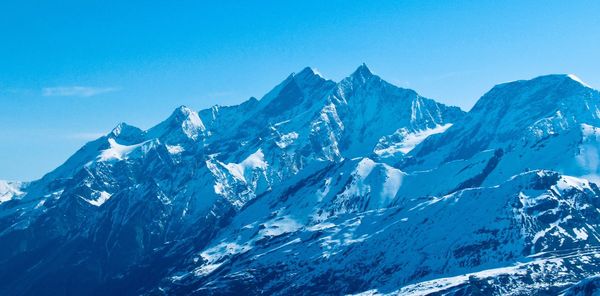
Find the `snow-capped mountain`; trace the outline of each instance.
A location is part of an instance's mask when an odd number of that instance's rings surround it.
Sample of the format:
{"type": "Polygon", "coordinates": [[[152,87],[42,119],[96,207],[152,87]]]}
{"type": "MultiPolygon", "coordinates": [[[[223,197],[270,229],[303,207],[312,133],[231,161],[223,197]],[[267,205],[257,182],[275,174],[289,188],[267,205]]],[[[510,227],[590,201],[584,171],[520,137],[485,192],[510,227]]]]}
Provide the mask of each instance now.
{"type": "Polygon", "coordinates": [[[341,82],[328,81],[310,67],[292,74],[260,99],[252,98],[236,106],[217,106],[197,112],[182,105],[168,119],[145,131],[121,122],[108,134],[85,145],[58,168],[33,183],[0,182],[0,294],[13,295],[132,295],[380,294],[489,294],[574,293],[595,285],[599,260],[600,190],[597,186],[600,121],[600,93],[571,75],[552,75],[495,86],[467,113],[423,97],[412,90],[396,87],[373,74],[364,64],[341,82]]]}
{"type": "Polygon", "coordinates": [[[565,174],[597,181],[598,167],[598,126],[600,126],[600,92],[591,88],[572,75],[548,75],[525,81],[517,81],[496,86],[482,97],[464,118],[442,134],[429,137],[406,157],[400,167],[407,172],[418,172],[415,180],[407,182],[416,186],[408,189],[413,195],[425,180],[451,174],[453,177],[416,194],[445,194],[459,189],[484,185],[496,185],[521,172],[536,169],[549,169],[565,174]]]}

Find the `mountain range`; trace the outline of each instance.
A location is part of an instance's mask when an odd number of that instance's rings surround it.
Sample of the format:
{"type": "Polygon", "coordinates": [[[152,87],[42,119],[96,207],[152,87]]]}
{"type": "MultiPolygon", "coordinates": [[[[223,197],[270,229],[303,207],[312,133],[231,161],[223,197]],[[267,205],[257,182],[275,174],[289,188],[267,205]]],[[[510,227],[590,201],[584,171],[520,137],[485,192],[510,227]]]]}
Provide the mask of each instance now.
{"type": "Polygon", "coordinates": [[[338,83],[327,79],[309,67],[290,75],[260,99],[252,98],[236,106],[219,106],[197,111],[184,106],[177,108],[167,119],[146,131],[122,122],[104,136],[85,145],[63,164],[34,182],[0,182],[0,295],[537,295],[587,295],[600,292],[600,162],[600,93],[573,75],[549,75],[497,85],[479,99],[469,113],[424,97],[412,90],[394,86],[373,73],[364,64],[338,83]]]}

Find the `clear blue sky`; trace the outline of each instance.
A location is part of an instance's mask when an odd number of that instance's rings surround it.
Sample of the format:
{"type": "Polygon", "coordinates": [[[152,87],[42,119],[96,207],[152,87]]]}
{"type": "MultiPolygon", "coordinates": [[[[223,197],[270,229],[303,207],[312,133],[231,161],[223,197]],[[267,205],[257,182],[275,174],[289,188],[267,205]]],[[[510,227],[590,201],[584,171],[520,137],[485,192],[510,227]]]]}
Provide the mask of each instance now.
{"type": "Polygon", "coordinates": [[[497,83],[552,73],[574,73],[593,86],[600,86],[600,1],[261,1],[46,1],[0,1],[0,179],[27,180],[38,178],[61,163],[84,143],[110,130],[121,120],[146,129],[168,116],[174,108],[182,104],[198,109],[217,104],[236,104],[252,96],[260,97],[289,74],[306,66],[313,66],[329,79],[340,80],[365,61],[376,74],[399,86],[412,88],[424,95],[468,110],[483,93],[497,83]]]}

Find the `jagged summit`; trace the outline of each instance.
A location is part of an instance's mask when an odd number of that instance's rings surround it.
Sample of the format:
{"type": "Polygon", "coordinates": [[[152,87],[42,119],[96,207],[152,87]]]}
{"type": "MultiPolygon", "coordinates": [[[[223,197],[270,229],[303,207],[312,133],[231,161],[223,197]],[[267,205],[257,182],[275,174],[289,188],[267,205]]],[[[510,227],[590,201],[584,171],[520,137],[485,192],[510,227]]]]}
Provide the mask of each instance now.
{"type": "MultiPolygon", "coordinates": [[[[308,79],[314,79],[315,76],[319,77],[323,79],[327,79],[314,67],[307,66],[300,71],[290,74],[286,80],[293,78],[301,81],[308,79]]],[[[353,77],[360,78],[364,79],[374,75],[367,65],[363,63],[353,72],[347,77],[353,77]]]]}
{"type": "Polygon", "coordinates": [[[190,108],[184,105],[181,105],[174,110],[169,118],[169,119],[174,121],[177,122],[182,122],[191,118],[193,118],[197,117],[197,112],[196,112],[190,108]]]}
{"type": "Polygon", "coordinates": [[[130,142],[132,143],[141,141],[141,139],[144,135],[144,131],[143,131],[137,127],[128,124],[124,122],[120,122],[108,135],[108,137],[113,138],[117,138],[121,141],[130,142]]]}
{"type": "Polygon", "coordinates": [[[307,67],[298,73],[294,73],[288,77],[260,99],[259,107],[255,110],[256,114],[255,120],[269,120],[266,117],[273,119],[281,116],[285,117],[291,114],[304,112],[312,106],[322,103],[327,93],[335,86],[335,82],[325,79],[319,75],[311,68],[307,67]]]}
{"type": "Polygon", "coordinates": [[[352,75],[356,75],[365,76],[373,75],[372,71],[369,68],[366,64],[367,63],[362,63],[353,73],[352,75]]]}
{"type": "Polygon", "coordinates": [[[174,110],[170,116],[166,120],[147,131],[147,138],[157,138],[162,139],[168,142],[175,142],[181,139],[198,140],[201,134],[205,131],[205,127],[197,112],[186,106],[182,105],[174,110]]]}
{"type": "Polygon", "coordinates": [[[375,76],[368,67],[365,63],[363,63],[347,78],[355,81],[359,81],[362,83],[364,83],[370,79],[375,76]]]}
{"type": "Polygon", "coordinates": [[[116,125],[110,133],[110,134],[114,136],[118,136],[120,135],[125,131],[131,128],[137,128],[124,122],[122,122],[116,125]]]}
{"type": "Polygon", "coordinates": [[[309,78],[315,76],[315,75],[320,77],[323,78],[319,72],[313,68],[311,67],[306,67],[301,70],[301,71],[297,73],[293,73],[292,75],[298,79],[304,79],[309,78]]]}
{"type": "Polygon", "coordinates": [[[297,73],[292,75],[295,83],[302,89],[314,87],[319,87],[319,85],[323,83],[327,80],[311,67],[306,67],[301,71],[297,73]]]}

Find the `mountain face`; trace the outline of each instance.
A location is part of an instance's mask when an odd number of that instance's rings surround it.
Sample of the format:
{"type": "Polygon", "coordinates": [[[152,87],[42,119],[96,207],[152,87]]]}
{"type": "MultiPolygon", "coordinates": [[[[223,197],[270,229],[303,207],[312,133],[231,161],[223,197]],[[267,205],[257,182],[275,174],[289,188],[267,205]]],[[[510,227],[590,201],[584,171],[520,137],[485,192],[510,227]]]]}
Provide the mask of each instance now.
{"type": "Polygon", "coordinates": [[[600,120],[600,93],[584,84],[573,75],[548,75],[525,81],[519,81],[498,85],[483,96],[463,119],[445,133],[430,137],[410,153],[399,166],[403,170],[409,172],[419,172],[411,184],[418,186],[427,180],[438,178],[436,174],[452,176],[451,180],[433,187],[428,186],[427,191],[420,191],[415,188],[407,188],[413,196],[427,194],[438,195],[469,187],[495,185],[523,171],[542,169],[554,170],[564,174],[598,181],[597,151],[600,120]]]}
{"type": "Polygon", "coordinates": [[[598,161],[600,126],[600,93],[571,75],[552,75],[498,85],[482,97],[468,113],[423,97],[414,91],[396,87],[375,75],[363,64],[340,83],[327,80],[310,68],[292,74],[260,99],[252,98],[236,106],[217,106],[197,112],[182,105],[164,121],[145,131],[122,122],[106,135],[85,145],[62,165],[39,180],[27,183],[0,181],[0,295],[166,295],[415,294],[575,294],[596,289],[600,259],[598,161]]]}

